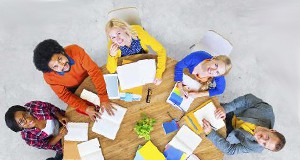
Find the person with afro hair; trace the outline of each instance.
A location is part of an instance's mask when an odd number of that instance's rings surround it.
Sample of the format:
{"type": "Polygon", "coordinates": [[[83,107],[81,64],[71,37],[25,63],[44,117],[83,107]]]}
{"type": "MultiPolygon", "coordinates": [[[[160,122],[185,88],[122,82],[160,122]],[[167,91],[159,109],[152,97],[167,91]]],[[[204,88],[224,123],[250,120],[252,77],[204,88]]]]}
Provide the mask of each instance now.
{"type": "Polygon", "coordinates": [[[100,118],[101,114],[96,110],[95,106],[90,105],[82,99],[74,94],[78,86],[89,76],[94,84],[101,102],[100,107],[108,112],[109,115],[113,115],[114,113],[112,109],[114,109],[110,103],[108,97],[106,86],[103,75],[100,69],[97,65],[81,47],[77,45],[69,45],[64,48],[56,41],[51,39],[47,39],[39,43],[34,50],[33,62],[38,70],[43,72],[43,77],[47,84],[49,84],[53,91],[56,93],[58,97],[70,106],[75,108],[78,112],[86,114],[94,121],[97,117],[100,118]]]}

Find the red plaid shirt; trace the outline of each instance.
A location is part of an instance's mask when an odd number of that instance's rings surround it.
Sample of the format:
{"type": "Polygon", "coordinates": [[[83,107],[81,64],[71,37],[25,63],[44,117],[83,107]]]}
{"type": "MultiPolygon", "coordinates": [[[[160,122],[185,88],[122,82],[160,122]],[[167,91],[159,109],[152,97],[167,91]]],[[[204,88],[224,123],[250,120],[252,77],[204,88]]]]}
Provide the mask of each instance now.
{"type": "MultiPolygon", "coordinates": [[[[49,149],[54,150],[59,153],[62,153],[62,146],[61,141],[57,142],[55,145],[51,145],[50,146],[49,141],[52,137],[53,136],[46,133],[37,128],[33,128],[29,129],[23,129],[21,132],[22,137],[26,142],[28,145],[41,149],[49,149]]],[[[57,111],[63,115],[64,115],[64,111],[61,110],[55,106],[51,104],[46,102],[36,101],[32,101],[24,105],[26,106],[29,111],[31,115],[39,120],[50,120],[57,119],[55,115],[56,110],[57,111]]]]}

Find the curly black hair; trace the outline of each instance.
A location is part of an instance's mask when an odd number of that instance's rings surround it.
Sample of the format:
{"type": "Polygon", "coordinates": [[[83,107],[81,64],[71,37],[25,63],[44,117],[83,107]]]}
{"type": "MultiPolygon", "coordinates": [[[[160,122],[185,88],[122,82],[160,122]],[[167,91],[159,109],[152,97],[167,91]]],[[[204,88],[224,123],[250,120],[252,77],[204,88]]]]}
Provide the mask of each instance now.
{"type": "Polygon", "coordinates": [[[24,107],[19,105],[15,105],[15,106],[10,107],[6,113],[5,116],[5,120],[7,127],[9,127],[12,131],[17,132],[21,131],[22,129],[22,127],[21,129],[15,119],[15,113],[18,111],[29,111],[24,107]]]}
{"type": "Polygon", "coordinates": [[[48,39],[39,43],[36,47],[33,52],[34,52],[33,61],[37,70],[44,72],[49,72],[53,71],[49,68],[48,64],[54,54],[60,53],[64,54],[64,48],[56,41],[52,39],[48,39]]]}

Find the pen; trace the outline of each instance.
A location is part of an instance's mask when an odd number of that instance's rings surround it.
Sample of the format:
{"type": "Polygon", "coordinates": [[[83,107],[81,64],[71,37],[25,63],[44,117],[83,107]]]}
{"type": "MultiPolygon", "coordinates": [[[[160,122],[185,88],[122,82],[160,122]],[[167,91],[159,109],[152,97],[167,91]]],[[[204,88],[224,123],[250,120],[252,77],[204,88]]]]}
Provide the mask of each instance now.
{"type": "Polygon", "coordinates": [[[217,130],[217,128],[210,124],[211,127],[215,130],[217,130]]]}

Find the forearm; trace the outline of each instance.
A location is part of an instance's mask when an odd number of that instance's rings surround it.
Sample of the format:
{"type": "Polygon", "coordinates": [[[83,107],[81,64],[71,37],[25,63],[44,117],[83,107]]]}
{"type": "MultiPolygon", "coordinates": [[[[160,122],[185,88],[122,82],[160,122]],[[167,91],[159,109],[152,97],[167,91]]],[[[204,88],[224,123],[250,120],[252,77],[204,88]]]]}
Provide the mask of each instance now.
{"type": "Polygon", "coordinates": [[[157,52],[158,55],[157,60],[158,64],[157,62],[156,78],[157,78],[161,79],[162,77],[163,72],[165,71],[166,65],[166,58],[167,60],[166,54],[166,50],[164,49],[159,52],[157,52]]]}
{"type": "Polygon", "coordinates": [[[56,115],[57,119],[60,119],[64,117],[65,116],[61,115],[59,111],[55,111],[55,117],[56,115]]]}
{"type": "Polygon", "coordinates": [[[53,137],[49,140],[49,144],[54,146],[54,145],[60,141],[63,136],[59,134],[58,135],[53,137]]]}
{"type": "Polygon", "coordinates": [[[228,155],[233,155],[241,153],[246,153],[250,152],[250,149],[246,147],[239,143],[237,144],[231,144],[224,138],[219,134],[215,131],[213,130],[206,136],[209,140],[213,141],[212,142],[219,150],[228,155]]]}
{"type": "Polygon", "coordinates": [[[117,55],[113,57],[108,54],[107,62],[106,67],[110,74],[111,73],[115,73],[117,69],[117,67],[118,55],[117,57],[118,53],[117,55]]]}
{"type": "Polygon", "coordinates": [[[209,96],[209,92],[207,91],[200,91],[198,92],[196,97],[204,97],[209,96]]]}

